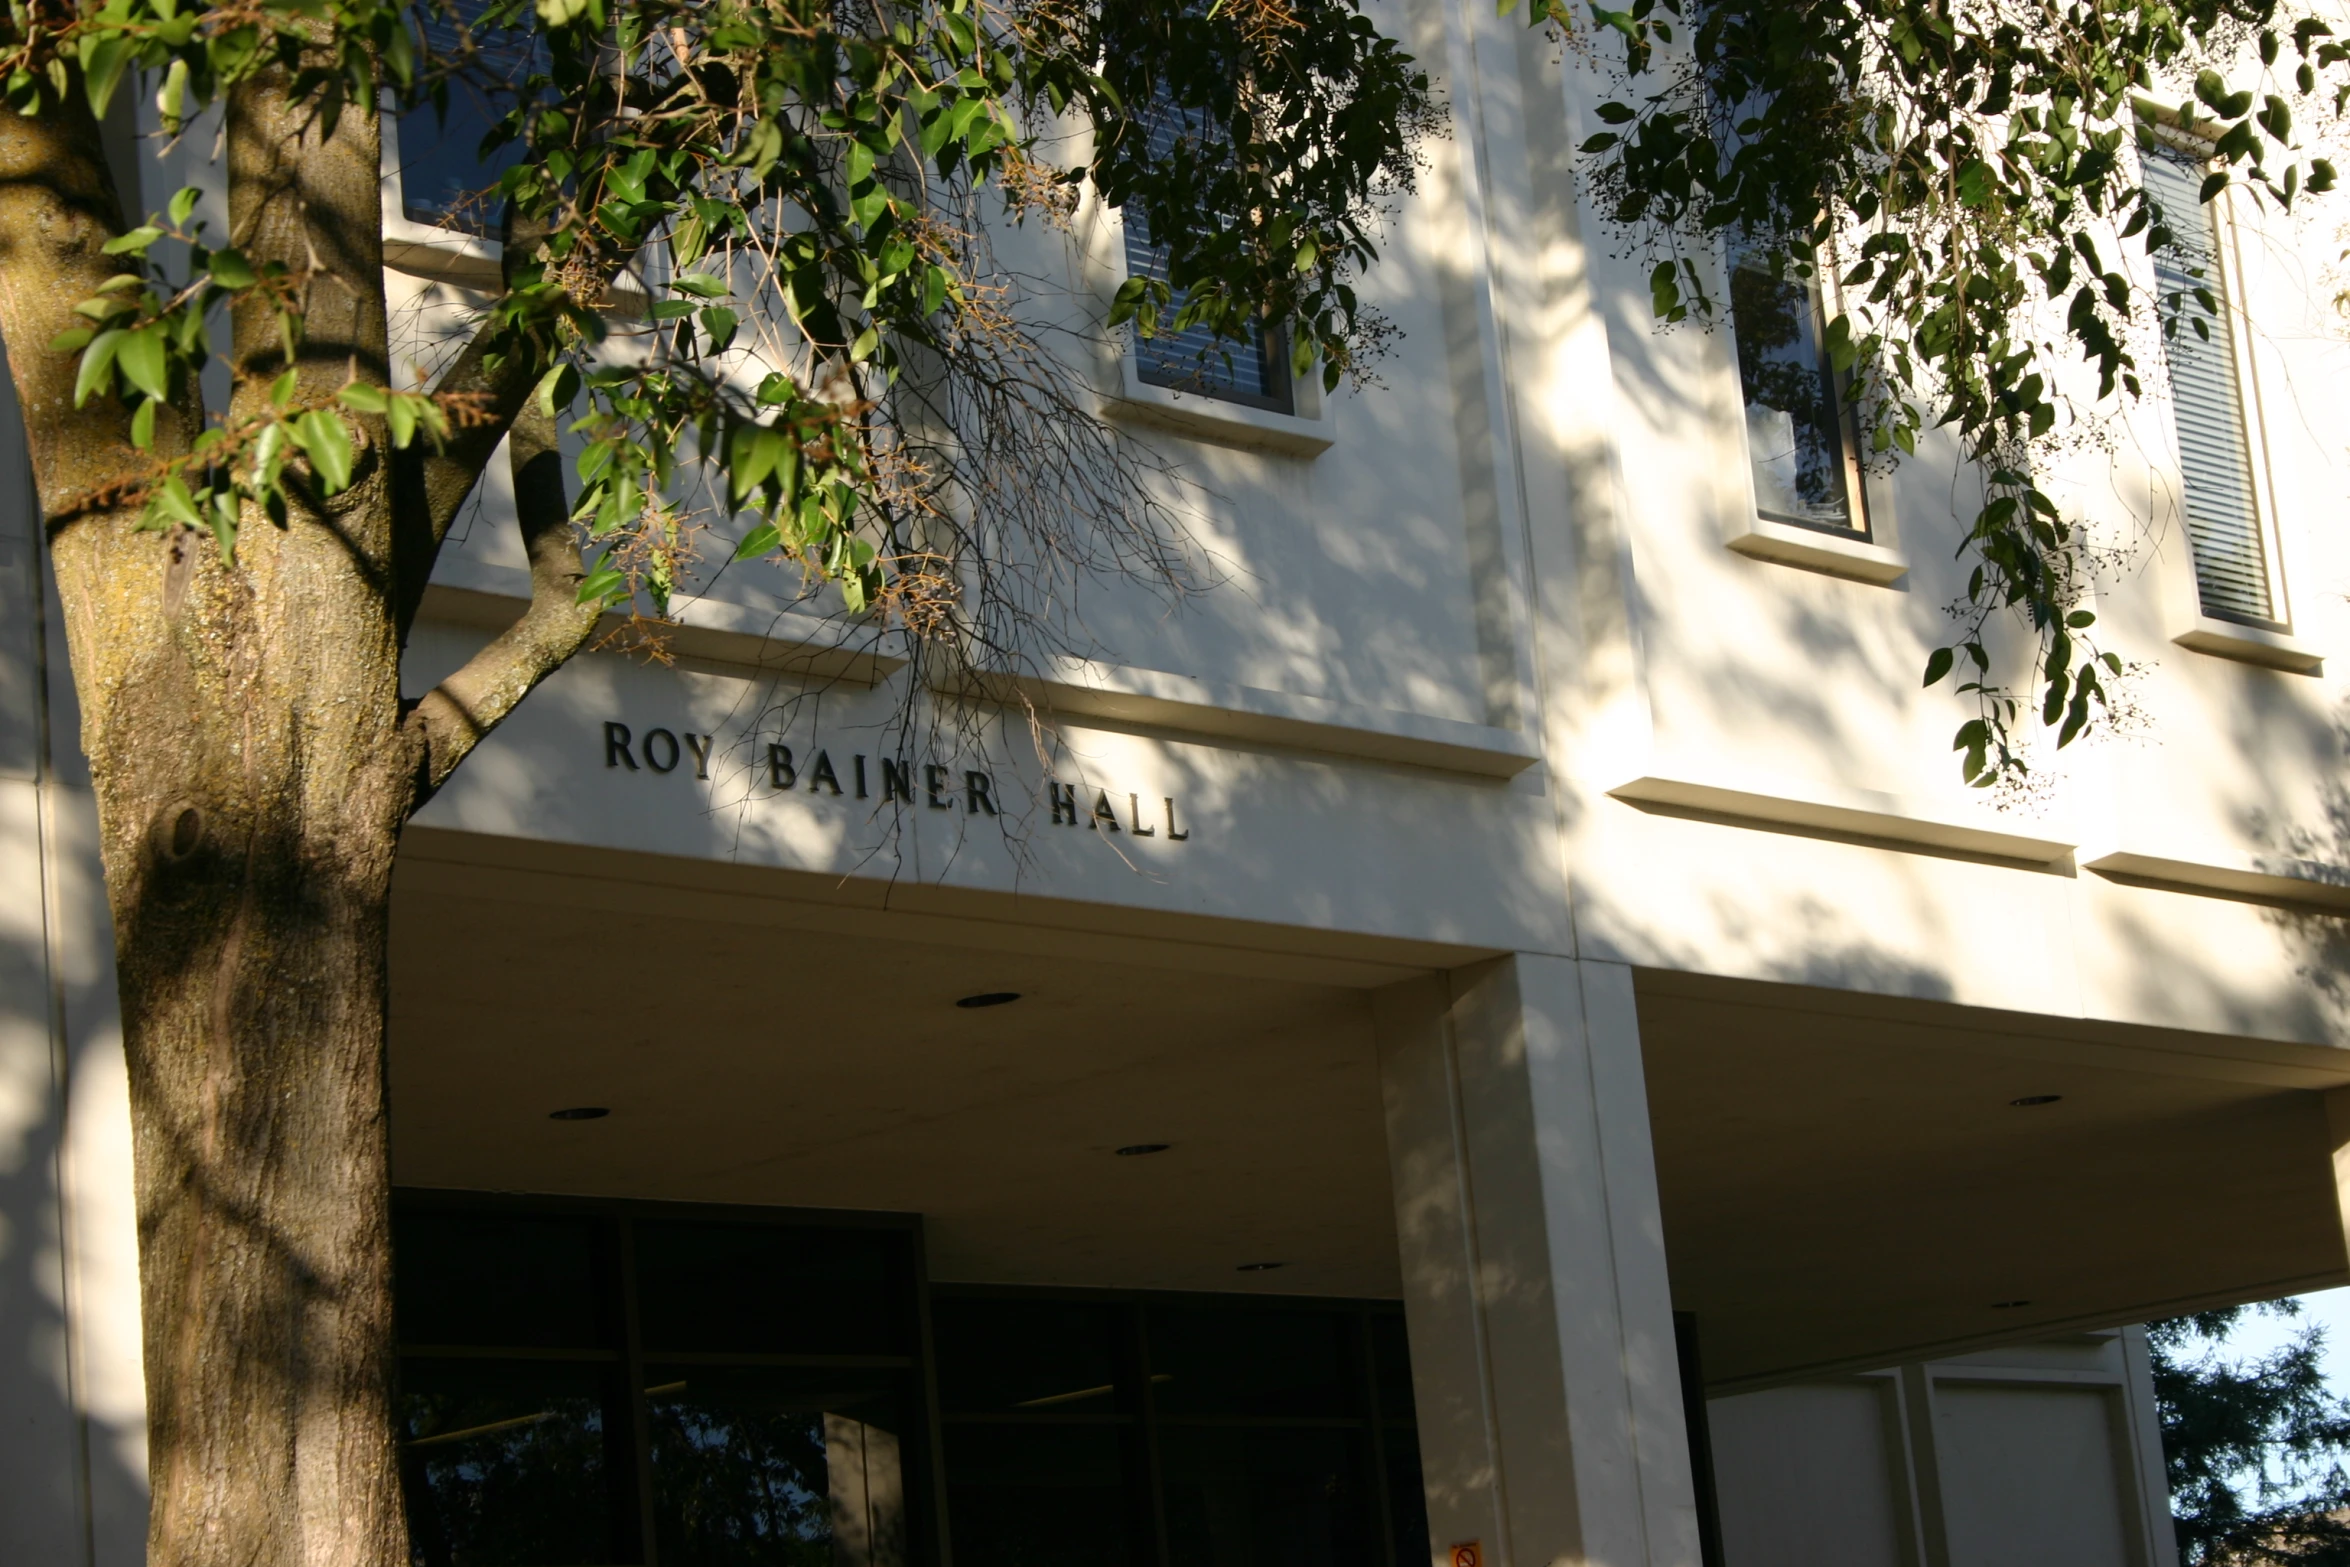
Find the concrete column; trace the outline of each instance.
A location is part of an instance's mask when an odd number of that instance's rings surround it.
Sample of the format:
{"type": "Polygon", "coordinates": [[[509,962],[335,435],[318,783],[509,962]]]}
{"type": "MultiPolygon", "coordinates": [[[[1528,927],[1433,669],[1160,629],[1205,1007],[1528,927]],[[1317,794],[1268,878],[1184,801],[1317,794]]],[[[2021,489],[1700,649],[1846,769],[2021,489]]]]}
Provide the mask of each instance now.
{"type": "Polygon", "coordinates": [[[0,358],[0,1563],[125,1567],[145,1560],[145,1431],[127,1094],[93,797],[83,760],[58,606],[45,587],[40,530],[14,395],[0,358]]]}
{"type": "Polygon", "coordinates": [[[1385,989],[1374,1000],[1432,1548],[1440,1565],[1459,1543],[1477,1541],[1485,1567],[1698,1567],[1698,1539],[1630,971],[1620,965],[1521,955],[1385,989]]]}

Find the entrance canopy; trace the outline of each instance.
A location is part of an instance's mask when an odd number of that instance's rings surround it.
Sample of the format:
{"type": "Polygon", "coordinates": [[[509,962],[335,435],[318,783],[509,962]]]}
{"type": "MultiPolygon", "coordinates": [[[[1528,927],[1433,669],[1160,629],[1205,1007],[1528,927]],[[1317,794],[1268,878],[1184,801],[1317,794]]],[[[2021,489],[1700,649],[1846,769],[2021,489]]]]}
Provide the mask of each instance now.
{"type": "MultiPolygon", "coordinates": [[[[1402,1298],[1372,995],[1389,984],[1491,958],[1481,951],[784,873],[416,830],[403,859],[394,921],[394,1175],[401,1185],[921,1214],[930,1276],[967,1283],[1402,1298]]],[[[2318,1090],[2338,1080],[2317,1050],[1695,976],[1639,974],[1639,1026],[1675,1307],[1697,1314],[1709,1387],[1744,1387],[2335,1283],[2343,1270],[2318,1090]]]]}

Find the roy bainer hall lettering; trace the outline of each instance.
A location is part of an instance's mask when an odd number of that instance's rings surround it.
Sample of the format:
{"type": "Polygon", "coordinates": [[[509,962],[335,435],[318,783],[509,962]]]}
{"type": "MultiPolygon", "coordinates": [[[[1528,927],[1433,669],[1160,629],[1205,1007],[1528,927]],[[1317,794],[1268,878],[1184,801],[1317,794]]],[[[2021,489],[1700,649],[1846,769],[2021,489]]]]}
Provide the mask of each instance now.
{"type": "MultiPolygon", "coordinates": [[[[1106,325],[1122,289],[1167,267],[1149,228],[1100,200],[990,236],[1064,334],[1090,405],[1142,453],[1194,567],[1176,601],[1116,575],[1085,587],[1080,636],[957,685],[795,571],[716,553],[680,578],[658,658],[598,642],[520,704],[407,827],[393,875],[388,1082],[399,1483],[424,1567],[1740,1567],[2175,1563],[2144,1322],[2350,1282],[2341,1151],[2350,1135],[2345,448],[2334,409],[2350,357],[2278,214],[2231,196],[2164,266],[2220,268],[2236,331],[2169,349],[2174,380],[2042,479],[2111,539],[2159,539],[2093,595],[2140,727],[2035,759],[2036,797],[2005,807],[1958,777],[1949,736],[1972,709],[1917,678],[1965,587],[1960,455],[1931,432],[1898,462],[1864,451],[1826,335],[1838,284],[1774,278],[1727,251],[1698,257],[1734,307],[1718,331],[1655,331],[1653,281],[1566,157],[1610,89],[1588,60],[1486,7],[1369,0],[1364,12],[1439,75],[1445,119],[1359,287],[1396,329],[1376,387],[1293,373],[1277,326],[1232,353],[1106,325]]],[[[0,512],[0,1561],[122,1567],[143,1559],[150,1459],[125,1061],[88,765],[42,528],[20,500],[0,512]]],[[[497,229],[443,202],[451,158],[422,110],[398,121],[383,197],[395,361],[437,374],[499,285],[497,229]]],[[[443,552],[400,656],[413,698],[514,625],[532,595],[511,473],[496,463],[443,552]]],[[[123,146],[146,208],[223,180],[204,135],[166,141],[143,98],[123,146]]],[[[10,418],[0,468],[22,498],[28,457],[10,418]]],[[[621,327],[650,320],[628,284],[605,302],[621,327]]]]}
{"type": "MultiPolygon", "coordinates": [[[[770,795],[804,793],[820,800],[873,801],[874,812],[885,813],[898,806],[960,812],[971,817],[1000,818],[1006,813],[993,772],[938,761],[908,762],[904,757],[848,752],[837,766],[828,747],[765,741],[752,777],[770,795]]],[[[1048,777],[1042,782],[1050,823],[1145,838],[1164,836],[1169,843],[1188,842],[1192,833],[1174,795],[1152,797],[1084,781],[1048,777]]],[[[657,726],[637,730],[620,721],[606,720],[601,727],[604,768],[664,776],[680,771],[697,782],[712,783],[717,735],[657,726]]]]}

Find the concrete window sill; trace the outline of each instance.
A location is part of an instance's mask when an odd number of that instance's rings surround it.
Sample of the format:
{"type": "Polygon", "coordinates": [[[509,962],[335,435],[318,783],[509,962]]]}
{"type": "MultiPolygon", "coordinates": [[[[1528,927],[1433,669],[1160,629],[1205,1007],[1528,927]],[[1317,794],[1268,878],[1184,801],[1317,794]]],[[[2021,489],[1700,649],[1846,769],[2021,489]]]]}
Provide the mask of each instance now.
{"type": "Polygon", "coordinates": [[[1865,539],[1755,517],[1748,522],[1747,531],[1727,541],[1730,549],[1746,556],[1874,585],[1889,585],[1909,571],[1909,562],[1900,551],[1865,539]]]}
{"type": "Polygon", "coordinates": [[[2323,673],[2324,654],[2289,633],[2197,615],[2192,625],[2171,638],[2177,645],[2199,652],[2289,672],[2308,674],[2323,673]]]}

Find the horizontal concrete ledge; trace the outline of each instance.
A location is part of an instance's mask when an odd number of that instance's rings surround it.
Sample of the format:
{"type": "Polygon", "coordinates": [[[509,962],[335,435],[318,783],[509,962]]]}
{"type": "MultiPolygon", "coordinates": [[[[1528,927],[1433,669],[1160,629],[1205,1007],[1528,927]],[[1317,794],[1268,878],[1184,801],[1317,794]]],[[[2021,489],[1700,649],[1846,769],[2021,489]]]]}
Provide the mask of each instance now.
{"type": "Polygon", "coordinates": [[[2293,673],[2322,674],[2325,655],[2290,633],[2199,616],[2193,625],[2172,638],[2175,644],[2192,650],[2293,673]]]}
{"type": "Polygon", "coordinates": [[[1035,674],[987,676],[986,699],[1010,703],[1026,700],[1044,716],[1105,719],[1216,739],[1228,739],[1499,779],[1516,776],[1540,757],[1533,739],[1513,731],[1449,719],[1200,680],[1168,672],[1065,659],[1035,674]]]}
{"type": "Polygon", "coordinates": [[[1728,541],[1728,548],[1747,556],[1876,585],[1889,585],[1910,570],[1907,558],[1895,550],[1863,538],[1773,521],[1759,516],[1749,522],[1747,531],[1728,541]]]}
{"type": "Polygon", "coordinates": [[[1152,427],[1217,444],[1311,458],[1335,444],[1335,433],[1327,419],[1308,419],[1198,395],[1133,384],[1123,395],[1101,399],[1101,412],[1108,418],[1152,427]]]}
{"type": "Polygon", "coordinates": [[[1795,831],[1865,840],[1895,848],[2013,862],[2037,869],[2069,873],[2073,846],[2070,842],[1917,813],[1896,798],[1855,790],[1849,803],[1756,791],[1685,778],[1647,775],[1607,789],[1609,796],[1646,811],[1701,815],[1766,830],[1795,831]]]}
{"type": "MultiPolygon", "coordinates": [[[[679,621],[666,630],[664,648],[672,656],[726,664],[756,673],[874,685],[905,665],[906,660],[849,643],[857,628],[802,611],[757,609],[708,598],[677,605],[679,621]]],[[[460,560],[446,563],[426,590],[418,618],[499,631],[512,624],[527,606],[527,578],[522,571],[460,560]]],[[[609,614],[598,624],[599,637],[625,627],[626,618],[609,614]]]]}
{"type": "Polygon", "coordinates": [[[2206,895],[2216,895],[2279,907],[2334,914],[2350,914],[2350,869],[2309,861],[2291,860],[2224,865],[2130,852],[2111,852],[2085,862],[2085,868],[2117,882],[2206,895]]]}

